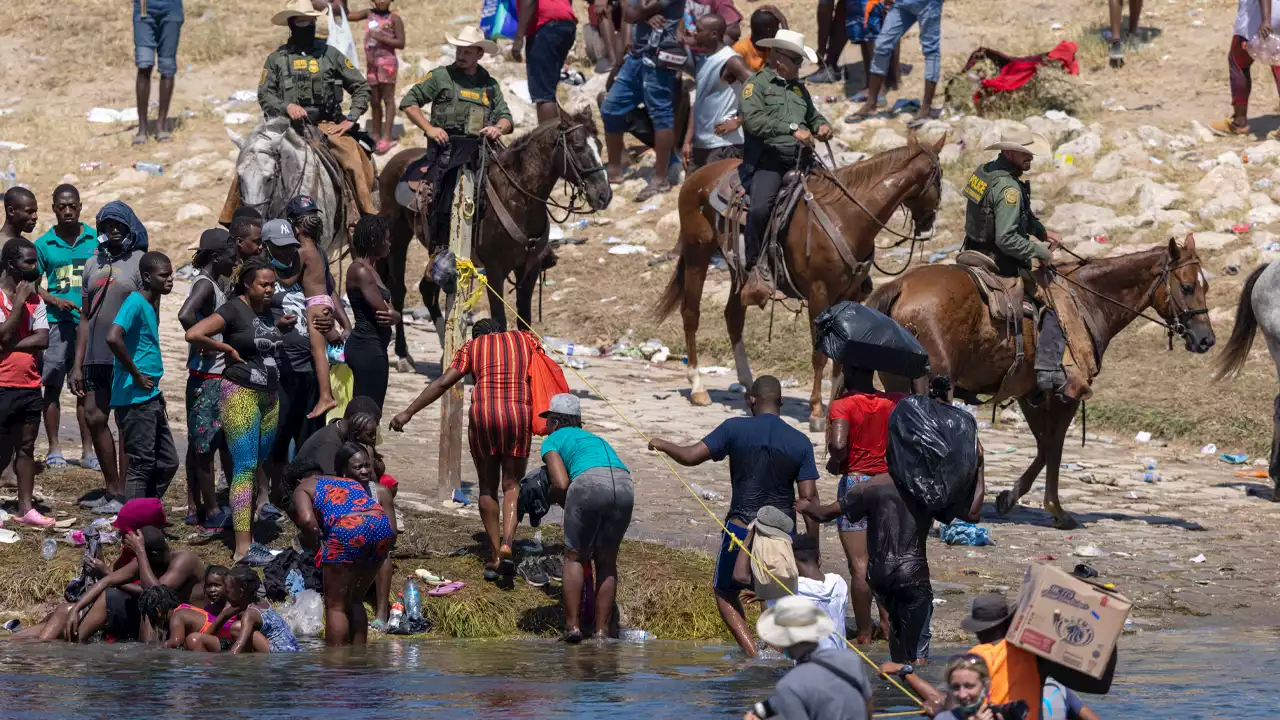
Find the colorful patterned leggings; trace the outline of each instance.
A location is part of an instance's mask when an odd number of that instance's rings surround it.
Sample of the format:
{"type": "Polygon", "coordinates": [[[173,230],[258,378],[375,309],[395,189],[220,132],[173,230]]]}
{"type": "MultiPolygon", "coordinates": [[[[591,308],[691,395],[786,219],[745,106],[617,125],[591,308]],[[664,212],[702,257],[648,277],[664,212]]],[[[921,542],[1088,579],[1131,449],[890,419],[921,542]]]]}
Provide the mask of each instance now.
{"type": "Polygon", "coordinates": [[[232,477],[230,483],[230,498],[233,515],[233,531],[246,532],[251,531],[255,478],[260,464],[269,457],[277,427],[279,406],[275,392],[257,390],[239,385],[224,378],[221,383],[220,421],[232,459],[232,477]]]}
{"type": "MultiPolygon", "coordinates": [[[[1247,107],[1252,87],[1251,67],[1254,61],[1245,49],[1246,39],[1238,35],[1233,35],[1228,57],[1229,63],[1229,80],[1233,107],[1247,107]]],[[[1276,83],[1278,92],[1280,92],[1280,65],[1270,68],[1276,83]]]]}

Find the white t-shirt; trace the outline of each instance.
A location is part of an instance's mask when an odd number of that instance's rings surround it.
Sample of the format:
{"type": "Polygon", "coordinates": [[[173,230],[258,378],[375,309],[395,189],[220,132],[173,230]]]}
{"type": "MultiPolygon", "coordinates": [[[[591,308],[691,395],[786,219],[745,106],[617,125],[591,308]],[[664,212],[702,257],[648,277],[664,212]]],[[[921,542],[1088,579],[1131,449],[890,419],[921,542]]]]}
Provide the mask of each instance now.
{"type": "MultiPolygon", "coordinates": [[[[1259,0],[1239,0],[1237,14],[1233,30],[1234,34],[1243,37],[1246,41],[1252,39],[1256,34],[1261,26],[1261,16],[1259,0]]],[[[1271,21],[1273,29],[1280,30],[1280,0],[1271,0],[1271,21]]]]}
{"type": "MultiPolygon", "coordinates": [[[[797,585],[797,595],[808,598],[826,613],[833,622],[834,632],[819,644],[819,649],[828,648],[845,648],[846,626],[846,609],[848,602],[848,587],[846,582],[841,576],[831,573],[826,573],[823,582],[800,576],[797,585]]],[[[766,604],[771,608],[777,601],[771,600],[766,604]]]]}

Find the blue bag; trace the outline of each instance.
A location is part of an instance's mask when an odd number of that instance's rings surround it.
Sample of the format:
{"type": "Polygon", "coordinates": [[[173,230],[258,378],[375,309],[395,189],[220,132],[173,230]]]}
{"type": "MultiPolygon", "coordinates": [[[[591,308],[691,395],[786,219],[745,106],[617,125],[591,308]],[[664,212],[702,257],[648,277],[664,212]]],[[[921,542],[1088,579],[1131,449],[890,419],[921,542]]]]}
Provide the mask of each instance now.
{"type": "Polygon", "coordinates": [[[518,26],[518,11],[514,0],[483,0],[480,18],[480,29],[486,38],[493,40],[500,38],[514,39],[518,26]]]}

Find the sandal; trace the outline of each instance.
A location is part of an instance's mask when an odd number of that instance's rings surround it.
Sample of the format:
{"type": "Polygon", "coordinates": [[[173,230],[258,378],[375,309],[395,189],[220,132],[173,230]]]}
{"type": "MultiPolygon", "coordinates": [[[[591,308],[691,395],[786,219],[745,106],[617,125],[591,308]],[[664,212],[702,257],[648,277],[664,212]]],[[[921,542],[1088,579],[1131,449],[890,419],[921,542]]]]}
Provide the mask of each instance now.
{"type": "Polygon", "coordinates": [[[452,594],[465,587],[465,582],[457,581],[438,586],[427,592],[427,596],[438,597],[452,594]]]}
{"type": "Polygon", "coordinates": [[[85,469],[100,472],[102,469],[100,461],[96,455],[83,457],[80,462],[80,466],[85,469]]]}
{"type": "Polygon", "coordinates": [[[661,183],[655,182],[648,185],[636,195],[634,202],[641,203],[645,202],[660,194],[665,194],[671,190],[671,185],[668,183],[661,183]]]}
{"type": "Polygon", "coordinates": [[[1224,120],[1214,121],[1209,124],[1210,130],[1215,134],[1226,137],[1237,136],[1241,136],[1249,134],[1249,129],[1248,125],[1241,127],[1235,124],[1234,118],[1229,118],[1224,120]]]}
{"type": "Polygon", "coordinates": [[[44,465],[46,468],[57,469],[66,469],[69,465],[62,453],[60,452],[49,454],[44,461],[44,465]]]}

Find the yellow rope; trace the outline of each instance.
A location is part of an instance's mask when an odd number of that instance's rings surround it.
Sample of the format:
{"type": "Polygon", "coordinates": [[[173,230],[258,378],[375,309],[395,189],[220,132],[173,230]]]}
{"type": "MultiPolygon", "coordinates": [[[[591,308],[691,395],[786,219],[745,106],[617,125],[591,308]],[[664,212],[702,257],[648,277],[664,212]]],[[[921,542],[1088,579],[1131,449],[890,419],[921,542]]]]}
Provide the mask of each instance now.
{"type": "MultiPolygon", "coordinates": [[[[790,594],[795,594],[752,555],[750,551],[726,526],[698,493],[694,491],[681,475],[670,458],[664,453],[660,453],[671,472],[689,492],[703,509],[740,550],[745,553],[754,564],[761,569],[790,594]]],[[[652,439],[641,429],[601,391],[576,369],[563,362],[590,391],[600,398],[635,432],[648,444],[652,439]]],[[[481,286],[477,293],[490,286],[485,275],[477,273],[471,261],[458,259],[457,264],[461,280],[464,272],[477,278],[481,286]]],[[[894,678],[887,676],[882,676],[920,707],[924,708],[924,703],[894,678]]],[[[879,673],[879,666],[845,637],[843,642],[879,673]]],[[[915,710],[885,714],[875,714],[872,718],[880,718],[923,715],[915,710]]],[[[516,309],[499,293],[492,292],[520,322],[524,320],[516,309]]],[[[567,360],[568,355],[543,343],[547,349],[567,360]]],[[[473,295],[467,302],[474,304],[477,295],[473,295]]]]}
{"type": "Polygon", "coordinates": [[[460,304],[455,304],[455,311],[460,309],[464,312],[472,310],[483,295],[488,284],[485,275],[481,274],[471,260],[458,258],[455,262],[455,266],[458,272],[458,286],[461,287],[464,282],[478,279],[479,281],[472,293],[460,304]]]}

